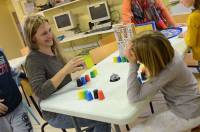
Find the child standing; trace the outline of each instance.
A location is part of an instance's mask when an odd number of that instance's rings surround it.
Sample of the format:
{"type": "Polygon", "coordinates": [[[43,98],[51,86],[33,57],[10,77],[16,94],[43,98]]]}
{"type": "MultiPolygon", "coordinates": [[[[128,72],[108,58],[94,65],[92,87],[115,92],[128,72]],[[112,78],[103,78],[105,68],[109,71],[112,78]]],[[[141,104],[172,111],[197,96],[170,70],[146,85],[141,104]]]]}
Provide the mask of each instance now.
{"type": "Polygon", "coordinates": [[[176,26],[176,24],[162,0],[123,0],[122,7],[122,20],[124,24],[131,23],[138,24],[142,24],[151,21],[155,21],[156,24],[158,28],[163,29],[164,29],[170,26],[176,26]]]}
{"type": "MultiPolygon", "coordinates": [[[[187,27],[188,29],[185,35],[185,40],[188,47],[192,49],[193,57],[195,60],[199,61],[200,64],[200,0],[180,0],[180,1],[184,6],[189,8],[189,7],[193,6],[194,8],[194,9],[190,15],[189,16],[187,22],[187,27]]],[[[198,70],[200,73],[200,67],[199,65],[198,70]]]]}
{"type": "Polygon", "coordinates": [[[126,50],[126,55],[129,60],[130,64],[130,70],[128,80],[128,89],[127,93],[130,103],[137,102],[148,98],[151,99],[158,91],[162,92],[167,103],[169,110],[154,115],[141,124],[135,126],[132,130],[134,132],[143,132],[147,131],[151,132],[177,132],[189,130],[199,125],[200,123],[200,95],[197,81],[195,78],[183,62],[182,58],[176,53],[167,38],[165,38],[163,34],[155,31],[148,31],[138,34],[134,39],[126,50]],[[138,67],[136,63],[138,61],[145,65],[145,69],[146,73],[149,77],[149,80],[142,84],[138,81],[137,77],[137,73],[138,67]]]}

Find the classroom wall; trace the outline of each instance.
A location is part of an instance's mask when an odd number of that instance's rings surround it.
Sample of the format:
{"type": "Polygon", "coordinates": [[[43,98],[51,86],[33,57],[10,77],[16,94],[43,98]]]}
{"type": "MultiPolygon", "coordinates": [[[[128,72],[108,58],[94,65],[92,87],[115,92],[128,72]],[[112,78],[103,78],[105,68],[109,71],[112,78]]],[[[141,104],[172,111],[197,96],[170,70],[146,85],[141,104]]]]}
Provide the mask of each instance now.
{"type": "Polygon", "coordinates": [[[10,1],[6,0],[1,0],[0,3],[0,37],[1,35],[0,44],[0,48],[3,48],[5,53],[8,58],[8,59],[15,58],[21,56],[20,51],[20,50],[23,46],[22,40],[20,38],[19,31],[18,33],[17,28],[14,22],[14,20],[12,16],[11,12],[14,11],[14,10],[10,1]]]}
{"type": "Polygon", "coordinates": [[[185,7],[180,3],[176,5],[171,7],[170,9],[172,16],[174,15],[187,14],[191,13],[192,9],[191,8],[187,8],[185,7]]]}
{"type": "Polygon", "coordinates": [[[25,14],[26,15],[23,10],[22,5],[23,2],[21,2],[25,0],[6,0],[8,1],[12,4],[9,5],[12,6],[15,11],[16,11],[18,18],[21,24],[22,23],[23,23],[25,18],[25,14]]]}

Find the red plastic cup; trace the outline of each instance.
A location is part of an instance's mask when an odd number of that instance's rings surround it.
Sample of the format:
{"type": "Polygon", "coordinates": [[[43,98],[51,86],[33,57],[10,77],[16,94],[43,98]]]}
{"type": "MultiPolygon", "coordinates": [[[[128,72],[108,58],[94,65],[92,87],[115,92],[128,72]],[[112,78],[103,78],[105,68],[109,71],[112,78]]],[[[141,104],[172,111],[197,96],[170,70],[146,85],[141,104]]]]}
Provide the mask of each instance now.
{"type": "Polygon", "coordinates": [[[100,100],[104,100],[105,98],[104,94],[102,90],[98,90],[98,99],[100,100]]]}
{"type": "Polygon", "coordinates": [[[160,19],[157,23],[157,26],[161,28],[162,29],[166,29],[167,27],[165,23],[161,20],[160,19]]]}
{"type": "Polygon", "coordinates": [[[85,79],[88,83],[90,80],[90,76],[89,75],[85,75],[85,79]]]}

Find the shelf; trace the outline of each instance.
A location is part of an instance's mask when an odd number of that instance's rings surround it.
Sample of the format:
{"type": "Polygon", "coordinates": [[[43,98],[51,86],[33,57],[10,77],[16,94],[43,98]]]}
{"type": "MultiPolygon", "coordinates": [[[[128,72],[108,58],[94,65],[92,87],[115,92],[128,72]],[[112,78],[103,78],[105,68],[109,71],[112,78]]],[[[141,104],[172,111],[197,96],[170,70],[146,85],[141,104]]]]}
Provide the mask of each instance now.
{"type": "Polygon", "coordinates": [[[59,3],[59,5],[57,5],[51,8],[35,13],[37,14],[43,14],[45,12],[59,8],[64,6],[73,4],[74,3],[80,2],[82,0],[74,0],[70,2],[67,2],[59,3]]]}

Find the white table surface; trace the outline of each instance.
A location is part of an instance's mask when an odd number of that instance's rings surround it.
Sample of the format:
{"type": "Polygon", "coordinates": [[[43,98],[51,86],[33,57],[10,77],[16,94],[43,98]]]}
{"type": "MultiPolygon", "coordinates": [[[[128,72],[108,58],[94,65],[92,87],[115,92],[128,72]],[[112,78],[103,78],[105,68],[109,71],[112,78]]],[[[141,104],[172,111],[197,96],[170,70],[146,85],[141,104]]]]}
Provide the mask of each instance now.
{"type": "MultiPolygon", "coordinates": [[[[183,57],[186,49],[187,49],[187,46],[184,40],[184,38],[180,38],[177,36],[168,40],[171,42],[171,43],[174,49],[183,57]]],[[[187,27],[180,27],[182,28],[182,32],[186,32],[187,31],[187,27]]]]}
{"type": "Polygon", "coordinates": [[[91,80],[86,86],[89,91],[93,91],[95,89],[102,89],[106,99],[102,101],[96,100],[91,101],[81,100],[78,99],[78,91],[76,87],[76,81],[72,81],[69,85],[67,85],[61,90],[47,99],[41,102],[40,106],[44,110],[59,113],[91,119],[100,121],[109,122],[117,124],[124,124],[128,123],[132,120],[134,120],[133,116],[140,112],[145,102],[148,103],[147,101],[141,102],[133,105],[129,104],[126,93],[127,85],[126,83],[128,71],[128,63],[112,64],[112,57],[118,55],[118,52],[115,53],[98,65],[96,67],[99,73],[97,77],[91,80]],[[116,82],[109,82],[109,78],[112,73],[115,73],[119,75],[121,79],[116,82]]]}
{"type": "MultiPolygon", "coordinates": [[[[117,124],[127,124],[135,120],[140,113],[148,106],[148,100],[142,101],[138,103],[130,104],[129,105],[126,92],[127,90],[127,84],[128,70],[129,68],[128,63],[113,63],[113,56],[118,56],[118,51],[108,57],[96,66],[99,73],[97,77],[90,80],[92,81],[85,86],[90,92],[94,89],[102,89],[105,95],[105,100],[102,101],[96,100],[91,101],[81,100],[78,99],[78,89],[75,81],[73,81],[51,96],[47,99],[42,101],[40,105],[43,110],[74,116],[90,119],[106,122],[117,124]],[[115,73],[119,75],[121,79],[116,82],[109,82],[109,78],[112,73],[115,73]]],[[[182,43],[183,39],[178,38],[174,38],[170,40],[173,46],[179,53],[179,54],[183,55],[186,48],[185,43],[182,43]]],[[[85,72],[88,73],[89,71],[85,72]]]]}
{"type": "Polygon", "coordinates": [[[26,58],[26,56],[21,56],[23,57],[20,57],[9,60],[9,63],[12,68],[20,68],[23,63],[24,65],[26,58]]]}

